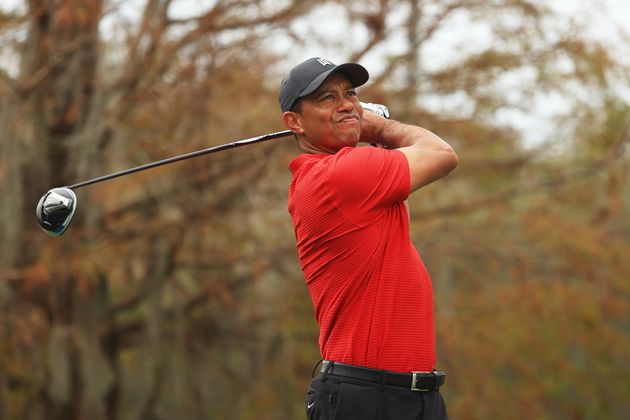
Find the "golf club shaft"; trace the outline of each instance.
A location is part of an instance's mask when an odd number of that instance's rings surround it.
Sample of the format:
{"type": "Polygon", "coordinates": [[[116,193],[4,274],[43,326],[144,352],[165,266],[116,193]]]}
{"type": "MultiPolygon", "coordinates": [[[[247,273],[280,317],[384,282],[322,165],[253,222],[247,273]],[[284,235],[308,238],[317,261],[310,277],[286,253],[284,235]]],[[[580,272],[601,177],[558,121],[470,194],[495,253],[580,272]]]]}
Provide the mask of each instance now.
{"type": "Polygon", "coordinates": [[[272,133],[259,136],[211,147],[197,151],[169,158],[117,172],[71,185],[66,187],[73,190],[82,187],[105,181],[122,176],[141,171],[172,163],[212,153],[251,144],[280,138],[289,136],[294,134],[289,130],[272,133]]]}

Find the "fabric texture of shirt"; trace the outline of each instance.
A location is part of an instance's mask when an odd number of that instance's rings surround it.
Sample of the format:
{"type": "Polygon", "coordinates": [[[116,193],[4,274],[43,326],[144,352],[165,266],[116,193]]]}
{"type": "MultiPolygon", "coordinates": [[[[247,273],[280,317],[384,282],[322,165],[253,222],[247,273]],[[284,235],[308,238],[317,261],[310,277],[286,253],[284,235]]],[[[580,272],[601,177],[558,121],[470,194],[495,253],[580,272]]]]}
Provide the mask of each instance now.
{"type": "Polygon", "coordinates": [[[433,292],[430,278],[420,257],[409,237],[409,218],[405,202],[409,194],[410,174],[406,157],[399,151],[368,147],[345,147],[334,155],[318,154],[302,154],[288,165],[294,176],[289,191],[288,206],[294,225],[299,259],[314,307],[316,319],[320,328],[319,344],[322,357],[329,360],[377,369],[403,372],[416,371],[431,371],[435,365],[435,350],[433,292]]]}

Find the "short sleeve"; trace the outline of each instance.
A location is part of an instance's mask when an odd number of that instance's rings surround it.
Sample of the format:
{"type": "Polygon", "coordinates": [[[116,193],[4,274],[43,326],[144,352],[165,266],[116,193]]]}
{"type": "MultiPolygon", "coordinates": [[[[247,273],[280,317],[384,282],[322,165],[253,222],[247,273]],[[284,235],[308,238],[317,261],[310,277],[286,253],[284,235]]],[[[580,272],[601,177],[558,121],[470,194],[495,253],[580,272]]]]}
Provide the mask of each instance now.
{"type": "Polygon", "coordinates": [[[370,147],[343,148],[336,156],[329,168],[328,175],[328,180],[334,204],[348,217],[353,220],[360,220],[362,215],[374,217],[385,209],[399,204],[408,198],[410,191],[410,175],[408,161],[401,151],[370,147]]]}

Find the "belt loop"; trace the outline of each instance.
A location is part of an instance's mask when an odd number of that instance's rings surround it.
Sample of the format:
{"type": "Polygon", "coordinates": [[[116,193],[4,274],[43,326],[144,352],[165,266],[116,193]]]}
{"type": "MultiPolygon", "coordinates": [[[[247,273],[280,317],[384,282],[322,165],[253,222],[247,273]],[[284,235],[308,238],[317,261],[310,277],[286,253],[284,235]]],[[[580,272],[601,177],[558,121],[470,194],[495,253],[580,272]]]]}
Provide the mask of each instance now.
{"type": "Polygon", "coordinates": [[[328,374],[329,370],[333,367],[334,361],[324,361],[326,364],[322,377],[322,382],[325,382],[327,374],[328,374]]]}
{"type": "Polygon", "coordinates": [[[381,392],[384,392],[386,390],[385,385],[386,378],[387,372],[383,371],[381,374],[380,383],[379,388],[381,392]]]}
{"type": "Polygon", "coordinates": [[[434,370],[430,373],[432,373],[434,384],[434,390],[439,392],[439,385],[438,381],[437,370],[436,369],[432,369],[434,370]]]}
{"type": "Polygon", "coordinates": [[[312,373],[311,378],[314,378],[316,370],[317,370],[317,368],[324,359],[320,359],[316,364],[313,369],[312,373]]]}

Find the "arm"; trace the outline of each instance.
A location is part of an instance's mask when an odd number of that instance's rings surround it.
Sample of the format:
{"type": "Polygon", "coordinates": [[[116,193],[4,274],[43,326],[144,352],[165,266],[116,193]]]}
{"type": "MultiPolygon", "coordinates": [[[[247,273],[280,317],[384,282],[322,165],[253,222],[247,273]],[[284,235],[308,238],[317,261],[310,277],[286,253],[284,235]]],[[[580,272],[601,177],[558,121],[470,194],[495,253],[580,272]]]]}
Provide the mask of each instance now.
{"type": "Polygon", "coordinates": [[[361,125],[361,141],[381,144],[390,149],[397,149],[405,155],[408,161],[410,170],[410,193],[439,179],[449,174],[458,165],[458,158],[451,146],[436,135],[429,131],[420,127],[404,124],[394,120],[389,120],[370,112],[364,112],[361,125]]]}

